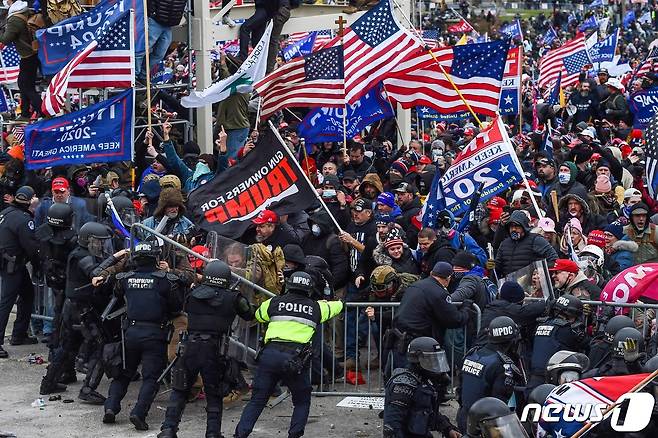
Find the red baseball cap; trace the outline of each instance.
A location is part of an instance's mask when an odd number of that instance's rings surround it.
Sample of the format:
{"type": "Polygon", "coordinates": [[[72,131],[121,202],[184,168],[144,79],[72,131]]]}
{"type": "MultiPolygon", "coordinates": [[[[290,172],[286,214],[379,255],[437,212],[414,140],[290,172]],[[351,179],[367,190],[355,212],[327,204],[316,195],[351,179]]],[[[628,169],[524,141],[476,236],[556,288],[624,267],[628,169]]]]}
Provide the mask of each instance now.
{"type": "Polygon", "coordinates": [[[52,181],[51,188],[54,191],[58,191],[62,192],[69,189],[70,185],[67,179],[62,177],[57,177],[52,181]]]}
{"type": "Polygon", "coordinates": [[[432,163],[431,159],[428,157],[424,155],[422,155],[419,159],[419,164],[423,164],[428,165],[432,163]]]}
{"type": "Polygon", "coordinates": [[[548,269],[551,271],[562,271],[572,273],[578,273],[579,269],[578,265],[574,261],[567,259],[557,259],[554,266],[548,269]]]}
{"type": "Polygon", "coordinates": [[[256,218],[252,220],[252,224],[253,223],[257,225],[268,223],[278,223],[278,215],[274,212],[270,210],[266,209],[261,211],[256,218]]]}

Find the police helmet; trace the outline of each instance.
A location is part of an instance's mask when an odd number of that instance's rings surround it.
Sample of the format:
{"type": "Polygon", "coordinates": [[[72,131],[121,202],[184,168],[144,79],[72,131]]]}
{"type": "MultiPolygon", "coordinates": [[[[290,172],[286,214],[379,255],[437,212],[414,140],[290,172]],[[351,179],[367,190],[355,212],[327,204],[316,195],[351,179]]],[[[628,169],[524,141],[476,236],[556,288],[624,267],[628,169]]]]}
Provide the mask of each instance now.
{"type": "MultiPolygon", "coordinates": [[[[649,359],[643,366],[643,372],[649,373],[653,373],[654,371],[658,370],[658,354],[649,359]]],[[[654,398],[658,398],[658,382],[653,378],[650,389],[652,391],[654,398]]]]}
{"type": "Polygon", "coordinates": [[[286,281],[286,291],[290,292],[295,291],[302,292],[306,295],[310,297],[313,293],[315,284],[311,275],[306,272],[302,271],[297,271],[292,274],[286,281]]]}
{"type": "Polygon", "coordinates": [[[565,350],[561,350],[552,355],[547,362],[546,371],[546,378],[547,382],[555,385],[559,385],[580,379],[581,374],[589,368],[589,358],[584,354],[565,350]]]}
{"type": "Polygon", "coordinates": [[[151,241],[148,240],[137,243],[131,251],[131,256],[136,263],[141,264],[152,264],[157,262],[161,253],[161,249],[157,242],[158,241],[151,241]]]}
{"type": "Polygon", "coordinates": [[[500,316],[493,319],[489,325],[488,330],[488,343],[495,344],[510,344],[519,340],[520,338],[520,331],[517,324],[510,318],[505,316],[500,316]]]}
{"type": "Polygon", "coordinates": [[[634,328],[635,326],[633,320],[629,317],[625,315],[616,315],[610,319],[607,323],[605,327],[605,333],[607,336],[609,341],[612,341],[617,332],[623,328],[629,327],[634,328]]]}
{"type": "Polygon", "coordinates": [[[633,327],[624,327],[617,332],[614,337],[612,343],[612,347],[614,354],[618,357],[622,357],[624,353],[624,345],[627,340],[635,341],[638,345],[639,351],[644,351],[644,339],[642,333],[633,327]]]}
{"type": "Polygon", "coordinates": [[[329,266],[325,259],[319,256],[311,255],[307,255],[304,259],[305,268],[306,272],[312,275],[315,283],[315,294],[317,298],[330,299],[334,293],[334,278],[329,266]]]}
{"type": "Polygon", "coordinates": [[[62,203],[56,202],[51,205],[48,210],[46,219],[48,224],[53,227],[58,228],[70,228],[72,224],[72,219],[73,211],[70,205],[66,203],[62,203]]]}
{"type": "Polygon", "coordinates": [[[88,249],[91,254],[97,257],[108,256],[112,254],[112,244],[111,239],[112,235],[110,229],[106,226],[97,222],[86,222],[80,229],[78,233],[78,244],[83,248],[88,249]]]}
{"type": "Polygon", "coordinates": [[[373,270],[370,279],[370,286],[375,296],[379,298],[387,298],[392,296],[396,292],[400,285],[400,279],[398,274],[394,268],[388,265],[380,265],[373,270]]]}
{"type": "Polygon", "coordinates": [[[203,277],[202,284],[224,288],[228,288],[231,280],[231,271],[228,265],[222,261],[218,260],[211,260],[206,266],[203,271],[203,277]]]}
{"type": "Polygon", "coordinates": [[[128,227],[135,223],[135,210],[134,206],[132,202],[129,198],[125,196],[119,195],[111,198],[111,201],[119,216],[124,226],[128,227]]]}
{"type": "Polygon", "coordinates": [[[441,347],[438,341],[430,337],[419,337],[414,339],[409,343],[407,351],[407,359],[409,363],[416,364],[420,366],[423,370],[436,374],[446,373],[450,371],[445,352],[441,347]]]}
{"type": "Polygon", "coordinates": [[[548,396],[557,386],[553,384],[549,383],[545,383],[538,386],[533,389],[528,396],[527,404],[538,404],[543,405],[545,402],[548,396]]]}
{"type": "Polygon", "coordinates": [[[495,437],[499,436],[504,437],[529,437],[523,428],[516,414],[512,413],[506,403],[494,397],[484,397],[475,402],[468,411],[467,420],[467,433],[469,437],[495,437]]]}
{"type": "Polygon", "coordinates": [[[561,315],[569,317],[578,317],[582,315],[583,311],[583,305],[582,301],[578,298],[570,294],[566,294],[556,298],[554,306],[554,311],[556,315],[561,315]]]}
{"type": "Polygon", "coordinates": [[[14,203],[22,205],[29,205],[34,197],[35,196],[35,192],[32,187],[28,186],[21,186],[16,192],[14,196],[14,203]]]}

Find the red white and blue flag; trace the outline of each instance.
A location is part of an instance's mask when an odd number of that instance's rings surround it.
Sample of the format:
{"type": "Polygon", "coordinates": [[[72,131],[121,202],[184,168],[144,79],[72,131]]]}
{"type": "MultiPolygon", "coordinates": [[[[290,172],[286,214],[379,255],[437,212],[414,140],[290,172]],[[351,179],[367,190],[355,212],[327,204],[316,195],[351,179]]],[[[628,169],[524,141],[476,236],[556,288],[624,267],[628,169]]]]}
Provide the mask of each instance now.
{"type": "Polygon", "coordinates": [[[13,43],[4,46],[0,52],[0,84],[10,84],[16,82],[19,74],[20,57],[13,43]]]}
{"type": "Polygon", "coordinates": [[[540,58],[539,65],[540,74],[538,83],[541,88],[551,87],[558,78],[559,74],[562,73],[562,87],[567,87],[575,85],[578,81],[579,75],[583,67],[591,63],[586,47],[584,35],[580,35],[560,47],[550,51],[540,58]]]}

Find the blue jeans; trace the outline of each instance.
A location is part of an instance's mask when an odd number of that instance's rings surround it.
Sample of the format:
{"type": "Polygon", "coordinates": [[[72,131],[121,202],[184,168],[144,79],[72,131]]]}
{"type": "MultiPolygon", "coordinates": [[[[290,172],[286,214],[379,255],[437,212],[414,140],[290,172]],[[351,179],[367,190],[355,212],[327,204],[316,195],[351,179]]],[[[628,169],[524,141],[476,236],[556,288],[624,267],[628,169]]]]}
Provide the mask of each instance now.
{"type": "Polygon", "coordinates": [[[249,128],[241,128],[237,129],[226,130],[227,136],[227,146],[228,158],[236,159],[238,152],[244,145],[247,138],[249,134],[249,128]]]}
{"type": "MultiPolygon", "coordinates": [[[[172,32],[170,27],[161,25],[150,16],[148,20],[149,30],[149,72],[157,64],[163,60],[172,41],[172,32]]],[[[142,80],[146,77],[146,73],[144,70],[144,61],[145,55],[135,56],[135,77],[142,80]]]]}
{"type": "Polygon", "coordinates": [[[252,389],[252,397],[243,411],[234,435],[239,438],[244,438],[248,437],[269,399],[278,381],[282,380],[291,392],[292,400],[294,406],[289,428],[288,437],[295,438],[303,436],[310,409],[312,387],[309,378],[309,370],[307,365],[300,374],[294,374],[287,371],[287,364],[293,355],[293,351],[283,351],[274,345],[268,345],[263,350],[259,359],[259,365],[253,380],[252,389]]]}

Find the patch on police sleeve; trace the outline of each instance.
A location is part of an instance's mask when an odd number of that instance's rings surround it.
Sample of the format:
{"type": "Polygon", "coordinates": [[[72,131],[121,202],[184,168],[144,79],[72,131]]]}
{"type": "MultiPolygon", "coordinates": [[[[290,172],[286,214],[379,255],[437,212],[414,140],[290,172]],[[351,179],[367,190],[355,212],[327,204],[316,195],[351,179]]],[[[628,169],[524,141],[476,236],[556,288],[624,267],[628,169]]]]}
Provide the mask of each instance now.
{"type": "Polygon", "coordinates": [[[31,221],[28,221],[27,225],[29,229],[33,231],[35,230],[35,226],[34,221],[30,220],[31,221]]]}

